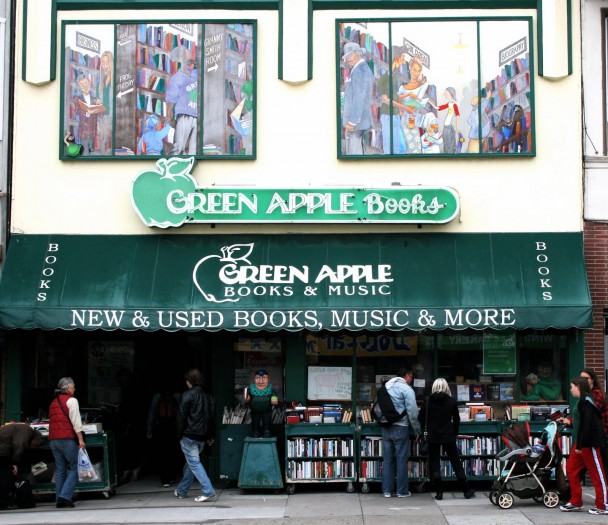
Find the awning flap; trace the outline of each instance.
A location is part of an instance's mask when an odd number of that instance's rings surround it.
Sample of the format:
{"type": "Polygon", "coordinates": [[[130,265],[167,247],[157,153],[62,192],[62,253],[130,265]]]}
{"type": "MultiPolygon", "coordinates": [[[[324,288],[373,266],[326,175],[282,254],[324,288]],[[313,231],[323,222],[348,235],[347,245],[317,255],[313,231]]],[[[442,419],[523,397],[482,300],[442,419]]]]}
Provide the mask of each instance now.
{"type": "Polygon", "coordinates": [[[13,235],[0,287],[0,327],[29,329],[182,330],[333,330],[507,329],[592,327],[592,310],[580,233],[502,233],[498,234],[272,235],[152,235],[130,236],[44,235],[13,235]]]}

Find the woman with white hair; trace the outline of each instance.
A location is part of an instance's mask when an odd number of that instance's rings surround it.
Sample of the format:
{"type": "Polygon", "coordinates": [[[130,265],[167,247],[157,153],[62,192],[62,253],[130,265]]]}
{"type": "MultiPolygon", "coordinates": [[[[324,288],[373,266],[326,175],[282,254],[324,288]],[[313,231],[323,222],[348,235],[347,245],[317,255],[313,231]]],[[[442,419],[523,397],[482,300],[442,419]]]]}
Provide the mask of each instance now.
{"type": "Polygon", "coordinates": [[[58,387],[55,391],[55,398],[51,403],[49,411],[49,444],[54,456],[56,467],[55,475],[56,495],[56,508],[75,507],[72,498],[78,478],[77,469],[79,448],[84,450],[85,446],[82,429],[82,424],[78,400],[74,397],[75,387],[73,379],[69,377],[65,377],[59,380],[58,387]]]}
{"type": "Polygon", "coordinates": [[[429,470],[432,484],[436,494],[435,499],[439,500],[443,499],[443,490],[440,463],[441,447],[449,460],[465,498],[469,499],[474,496],[475,492],[469,485],[460,459],[456,442],[459,429],[460,418],[457,403],[452,397],[447,381],[441,377],[434,381],[431,394],[427,400],[427,426],[429,450],[429,470]]]}

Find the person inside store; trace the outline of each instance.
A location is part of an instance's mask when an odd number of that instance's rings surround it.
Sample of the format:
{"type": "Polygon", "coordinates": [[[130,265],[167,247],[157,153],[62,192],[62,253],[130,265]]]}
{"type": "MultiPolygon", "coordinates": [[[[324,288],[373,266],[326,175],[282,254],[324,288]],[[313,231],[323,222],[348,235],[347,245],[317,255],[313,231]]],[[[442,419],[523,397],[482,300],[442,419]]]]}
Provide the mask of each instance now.
{"type": "Polygon", "coordinates": [[[273,407],[278,405],[278,397],[276,392],[269,381],[269,375],[266,370],[260,369],[255,372],[252,382],[245,398],[245,403],[250,406],[253,437],[258,438],[262,436],[266,438],[271,437],[271,427],[272,411],[273,407]]]}
{"type": "Polygon", "coordinates": [[[82,426],[82,421],[78,401],[74,396],[76,388],[73,379],[69,377],[64,377],[59,380],[55,395],[49,409],[49,444],[54,457],[56,468],[55,472],[56,508],[67,508],[74,507],[73,498],[75,487],[78,480],[77,468],[78,460],[78,450],[85,448],[82,426]]]}
{"type": "Polygon", "coordinates": [[[579,512],[583,510],[582,488],[580,475],[583,469],[587,469],[595,490],[595,507],[589,509],[589,514],[602,515],[607,515],[608,493],[606,478],[601,455],[601,450],[605,445],[605,437],[599,409],[594,403],[589,381],[585,378],[579,376],[571,380],[570,392],[575,401],[572,411],[572,417],[560,421],[573,427],[573,444],[566,465],[566,472],[570,487],[570,500],[559,508],[564,512],[579,512]]]}
{"type": "Polygon", "coordinates": [[[397,376],[386,381],[386,387],[396,411],[400,414],[406,412],[402,418],[391,425],[382,427],[383,464],[382,475],[382,490],[385,498],[395,495],[402,498],[411,496],[409,489],[408,468],[409,446],[409,433],[420,435],[420,425],[418,419],[418,408],[416,402],[415,392],[410,385],[413,379],[413,371],[411,367],[405,366],[397,372],[397,376]]]}
{"type": "Polygon", "coordinates": [[[177,438],[177,429],[176,425],[178,408],[181,394],[174,392],[168,383],[158,391],[152,398],[148,415],[147,426],[147,436],[151,443],[153,456],[157,464],[162,486],[167,487],[174,483],[177,477],[177,467],[179,460],[179,442],[177,438]]]}
{"type": "MultiPolygon", "coordinates": [[[[31,461],[29,461],[27,453],[30,449],[38,447],[42,444],[43,438],[42,434],[37,430],[26,424],[18,423],[3,425],[0,429],[0,510],[6,509],[11,503],[15,489],[15,483],[18,482],[18,475],[21,473],[28,474],[31,470],[31,461]]],[[[33,499],[30,506],[34,506],[33,499]]]]}
{"type": "Polygon", "coordinates": [[[554,376],[553,368],[550,362],[546,361],[542,361],[538,365],[536,374],[532,372],[527,375],[524,379],[523,384],[522,400],[528,401],[541,400],[545,400],[549,401],[562,399],[562,387],[560,379],[554,376]]]}
{"type": "Polygon", "coordinates": [[[199,482],[201,487],[201,495],[194,498],[194,502],[204,502],[215,498],[215,490],[199,458],[206,445],[211,446],[214,441],[214,399],[203,390],[203,378],[199,369],[191,369],[184,375],[187,389],[182,395],[177,414],[177,433],[180,440],[180,445],[186,461],[183,470],[183,476],[174,492],[175,497],[185,499],[195,477],[199,482]]]}
{"type": "Polygon", "coordinates": [[[475,492],[469,485],[459,454],[456,442],[459,430],[460,419],[457,401],[452,397],[448,382],[443,378],[438,378],[433,382],[431,394],[427,399],[426,416],[427,436],[429,448],[429,468],[432,487],[436,493],[435,500],[443,500],[443,484],[441,474],[440,458],[442,447],[449,460],[456,476],[459,488],[463,493],[464,497],[468,499],[474,496],[475,492]]]}
{"type": "Polygon", "coordinates": [[[132,481],[137,481],[140,475],[142,460],[146,442],[146,410],[141,408],[145,406],[140,392],[135,384],[133,372],[129,369],[124,368],[118,371],[116,378],[117,384],[120,388],[120,402],[117,415],[117,426],[116,445],[118,469],[122,474],[119,480],[119,485],[132,481]]]}

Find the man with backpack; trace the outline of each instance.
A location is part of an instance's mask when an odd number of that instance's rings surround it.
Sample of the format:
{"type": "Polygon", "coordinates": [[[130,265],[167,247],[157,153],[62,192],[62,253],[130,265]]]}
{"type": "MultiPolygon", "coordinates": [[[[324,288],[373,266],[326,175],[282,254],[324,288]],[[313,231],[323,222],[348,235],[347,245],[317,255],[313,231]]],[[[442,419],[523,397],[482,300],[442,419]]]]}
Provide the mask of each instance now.
{"type": "Polygon", "coordinates": [[[413,371],[411,367],[405,366],[398,371],[397,376],[387,381],[384,386],[388,392],[395,411],[398,415],[396,418],[388,417],[385,423],[380,422],[382,433],[383,454],[382,487],[384,497],[390,497],[394,495],[401,498],[410,497],[408,474],[409,441],[410,427],[414,435],[420,434],[420,425],[418,419],[418,409],[414,391],[409,385],[413,378],[413,371]],[[392,423],[392,419],[398,419],[392,423]]]}

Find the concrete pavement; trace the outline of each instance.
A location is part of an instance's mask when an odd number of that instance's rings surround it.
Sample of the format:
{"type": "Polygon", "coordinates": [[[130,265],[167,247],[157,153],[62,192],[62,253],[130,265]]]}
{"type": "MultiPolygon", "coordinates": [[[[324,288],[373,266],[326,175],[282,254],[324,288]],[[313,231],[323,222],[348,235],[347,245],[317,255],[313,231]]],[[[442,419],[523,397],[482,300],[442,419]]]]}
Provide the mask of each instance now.
{"type": "MultiPolygon", "coordinates": [[[[115,496],[108,499],[92,494],[83,494],[77,501],[74,509],[56,509],[50,498],[39,502],[36,508],[27,510],[11,509],[0,512],[0,524],[5,525],[30,525],[37,524],[60,525],[74,524],[131,525],[206,524],[263,525],[346,525],[364,525],[371,524],[394,525],[408,523],[418,525],[559,525],[608,523],[608,516],[594,516],[587,513],[563,513],[558,508],[549,509],[531,500],[516,499],[512,509],[504,510],[492,505],[487,496],[487,491],[478,491],[475,498],[466,501],[460,493],[445,493],[443,501],[436,501],[430,493],[415,493],[408,499],[386,498],[376,489],[367,494],[357,492],[350,494],[344,490],[345,485],[298,485],[294,494],[253,491],[244,494],[238,489],[217,489],[217,500],[197,504],[193,500],[199,490],[191,490],[187,500],[173,497],[173,488],[160,488],[155,480],[144,479],[117,488],[115,496]]],[[[585,508],[593,507],[593,487],[584,487],[585,508]]]]}

